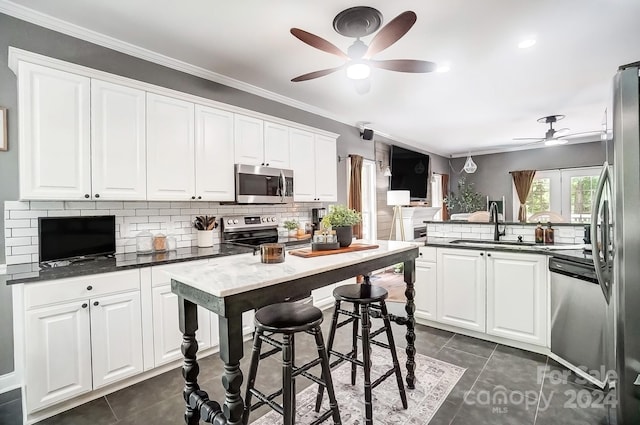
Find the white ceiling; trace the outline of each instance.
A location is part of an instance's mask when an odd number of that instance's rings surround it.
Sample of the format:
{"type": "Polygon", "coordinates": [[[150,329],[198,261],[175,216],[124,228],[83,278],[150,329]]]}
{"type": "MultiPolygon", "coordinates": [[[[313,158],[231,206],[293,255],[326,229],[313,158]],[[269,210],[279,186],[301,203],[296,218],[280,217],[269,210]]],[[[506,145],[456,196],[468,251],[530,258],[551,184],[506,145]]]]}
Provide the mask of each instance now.
{"type": "MultiPolygon", "coordinates": [[[[384,17],[383,25],[405,10],[413,10],[419,16],[415,25],[402,39],[373,58],[378,59],[418,59],[450,64],[450,73],[408,74],[374,69],[370,93],[358,95],[343,72],[304,82],[292,83],[291,78],[312,71],[340,66],[341,59],[306,45],[288,33],[291,27],[300,28],[326,39],[345,51],[354,40],[340,35],[331,28],[334,16],[340,11],[363,3],[346,0],[302,1],[298,0],[192,0],[188,1],[148,0],[15,0],[11,2],[0,0],[0,10],[36,22],[48,19],[27,9],[39,12],[79,26],[66,31],[82,37],[86,29],[115,39],[285,97],[286,101],[353,125],[369,121],[368,127],[403,143],[444,155],[507,149],[523,143],[511,140],[515,137],[543,137],[548,126],[535,122],[538,118],[553,114],[567,115],[555,128],[568,127],[572,133],[599,130],[610,95],[612,78],[619,65],[640,60],[640,0],[417,0],[396,1],[370,0],[365,4],[379,9],[384,17]],[[538,43],[530,49],[517,49],[517,43],[530,34],[535,35],[538,43]]],[[[67,24],[58,22],[53,27],[62,28],[67,24]]],[[[367,44],[373,35],[362,40],[367,44]]]]}

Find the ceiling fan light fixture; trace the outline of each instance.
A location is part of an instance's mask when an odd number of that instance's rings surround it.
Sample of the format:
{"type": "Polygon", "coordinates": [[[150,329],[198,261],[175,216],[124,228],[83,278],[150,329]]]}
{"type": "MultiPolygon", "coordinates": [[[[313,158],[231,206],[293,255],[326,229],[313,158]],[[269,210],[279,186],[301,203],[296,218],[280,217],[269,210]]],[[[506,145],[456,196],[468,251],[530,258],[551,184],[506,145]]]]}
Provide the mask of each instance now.
{"type": "Polygon", "coordinates": [[[562,145],[568,143],[568,140],[564,139],[553,139],[545,141],[545,145],[547,146],[551,146],[562,145]]]}
{"type": "Polygon", "coordinates": [[[445,73],[450,71],[450,66],[446,64],[441,64],[436,68],[435,72],[441,73],[445,73]]]}
{"type": "Polygon", "coordinates": [[[530,37],[523,40],[518,44],[518,48],[522,49],[526,49],[531,47],[535,45],[536,43],[536,39],[532,37],[530,37]]]}
{"type": "Polygon", "coordinates": [[[354,62],[347,66],[346,73],[348,78],[354,80],[363,80],[369,77],[371,72],[371,68],[368,64],[361,62],[354,62]]]}
{"type": "Polygon", "coordinates": [[[469,174],[473,174],[477,170],[477,166],[473,160],[470,155],[469,155],[466,160],[464,165],[463,170],[464,171],[469,174]]]}

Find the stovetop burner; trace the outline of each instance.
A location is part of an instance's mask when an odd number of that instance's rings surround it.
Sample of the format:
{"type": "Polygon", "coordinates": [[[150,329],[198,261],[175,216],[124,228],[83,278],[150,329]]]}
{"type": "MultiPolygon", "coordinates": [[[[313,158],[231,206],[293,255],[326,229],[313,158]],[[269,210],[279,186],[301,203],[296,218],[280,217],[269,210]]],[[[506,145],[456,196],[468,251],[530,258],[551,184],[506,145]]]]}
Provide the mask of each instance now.
{"type": "Polygon", "coordinates": [[[253,215],[251,216],[229,216],[221,219],[222,227],[222,241],[226,243],[230,243],[235,245],[249,247],[256,247],[264,243],[282,243],[287,246],[294,245],[298,247],[309,244],[309,239],[304,240],[300,240],[296,238],[280,238],[278,235],[278,220],[276,216],[270,215],[253,215]]]}

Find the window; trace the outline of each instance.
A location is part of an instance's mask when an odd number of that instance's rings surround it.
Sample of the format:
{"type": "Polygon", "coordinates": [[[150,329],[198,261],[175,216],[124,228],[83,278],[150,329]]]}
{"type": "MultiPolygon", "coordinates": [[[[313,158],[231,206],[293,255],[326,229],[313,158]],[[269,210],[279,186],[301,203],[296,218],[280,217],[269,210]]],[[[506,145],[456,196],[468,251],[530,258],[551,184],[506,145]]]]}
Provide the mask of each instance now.
{"type": "MultiPolygon", "coordinates": [[[[431,181],[431,203],[432,207],[443,207],[442,179],[442,175],[433,173],[431,181]]],[[[434,215],[433,220],[436,221],[442,221],[442,208],[434,215]]]]}
{"type": "MultiPolygon", "coordinates": [[[[529,195],[526,202],[527,210],[527,217],[539,212],[550,211],[562,215],[566,222],[582,223],[590,222],[592,201],[597,185],[601,168],[597,166],[571,169],[538,171],[535,175],[529,195]]],[[[513,192],[514,218],[518,213],[519,201],[514,185],[513,192]]]]}
{"type": "MultiPolygon", "coordinates": [[[[377,226],[376,203],[376,163],[370,160],[364,159],[363,162],[361,179],[362,185],[362,239],[374,240],[377,239],[377,226]]],[[[349,159],[347,159],[346,164],[347,188],[347,194],[349,190],[351,169],[349,159]]]]}

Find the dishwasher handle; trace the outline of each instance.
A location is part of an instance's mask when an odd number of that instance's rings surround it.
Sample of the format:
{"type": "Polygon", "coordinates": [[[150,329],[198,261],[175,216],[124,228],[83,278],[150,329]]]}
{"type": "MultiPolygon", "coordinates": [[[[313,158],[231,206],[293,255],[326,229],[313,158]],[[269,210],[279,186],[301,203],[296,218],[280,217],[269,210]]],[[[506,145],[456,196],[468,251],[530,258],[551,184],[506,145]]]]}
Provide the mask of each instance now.
{"type": "Polygon", "coordinates": [[[552,257],[549,261],[549,271],[552,273],[556,273],[594,284],[599,284],[595,269],[592,264],[587,264],[561,259],[552,257]]]}

